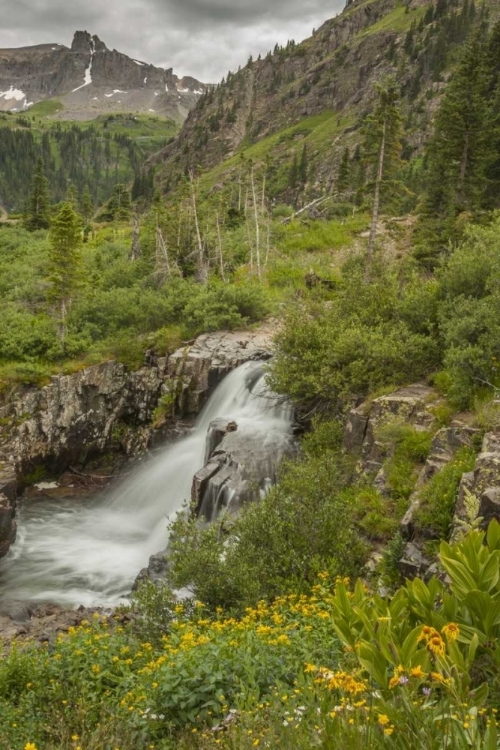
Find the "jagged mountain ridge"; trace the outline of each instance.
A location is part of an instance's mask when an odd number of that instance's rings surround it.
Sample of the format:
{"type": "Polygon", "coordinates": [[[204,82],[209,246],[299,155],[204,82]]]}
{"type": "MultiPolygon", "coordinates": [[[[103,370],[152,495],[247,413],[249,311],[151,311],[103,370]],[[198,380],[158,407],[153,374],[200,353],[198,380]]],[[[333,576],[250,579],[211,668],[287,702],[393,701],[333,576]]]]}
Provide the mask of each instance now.
{"type": "MultiPolygon", "coordinates": [[[[409,154],[420,153],[431,131],[433,119],[450,70],[450,62],[445,59],[447,25],[442,21],[473,6],[472,0],[441,0],[435,4],[426,0],[349,0],[343,12],[329,20],[301,44],[278,48],[263,59],[254,60],[203,97],[188,117],[177,140],[151,159],[149,163],[158,168],[158,181],[165,192],[172,190],[189,168],[214,170],[214,187],[239,171],[239,162],[234,159],[240,152],[256,161],[268,158],[267,176],[275,179],[274,198],[289,199],[284,184],[294,154],[299,156],[304,142],[309,148],[309,173],[308,192],[313,195],[333,188],[341,153],[346,145],[352,149],[359,142],[362,119],[371,109],[377,85],[386,75],[394,75],[401,86],[407,123],[405,136],[409,154]],[[406,40],[412,25],[415,29],[415,42],[411,49],[406,40]],[[439,6],[441,10],[430,21],[426,11],[439,6]]],[[[497,0],[489,2],[492,18],[498,14],[497,0]]]]}
{"type": "Polygon", "coordinates": [[[0,111],[20,112],[28,110],[33,104],[55,98],[63,103],[65,110],[58,115],[64,119],[83,120],[114,112],[155,113],[169,117],[179,122],[183,121],[208,86],[190,77],[178,78],[171,69],[165,70],[132,58],[115,50],[109,50],[97,36],[92,36],[86,31],[76,31],[71,48],[58,44],[47,44],[14,49],[0,49],[0,111]]]}

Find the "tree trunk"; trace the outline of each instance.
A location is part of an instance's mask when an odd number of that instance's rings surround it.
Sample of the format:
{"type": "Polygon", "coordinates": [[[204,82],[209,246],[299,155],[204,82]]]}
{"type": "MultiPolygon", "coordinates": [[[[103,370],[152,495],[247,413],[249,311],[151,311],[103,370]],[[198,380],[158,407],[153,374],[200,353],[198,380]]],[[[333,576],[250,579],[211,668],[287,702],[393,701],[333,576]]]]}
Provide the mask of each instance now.
{"type": "Polygon", "coordinates": [[[190,178],[192,205],[194,217],[196,234],[198,249],[198,264],[196,276],[197,281],[205,285],[208,283],[208,271],[205,263],[204,254],[204,250],[200,230],[197,209],[196,196],[193,176],[191,171],[189,174],[190,178]]]}
{"type": "Polygon", "coordinates": [[[387,120],[385,119],[383,125],[381,145],[380,144],[379,160],[375,188],[374,200],[372,216],[368,246],[365,279],[366,283],[370,281],[371,272],[377,229],[380,206],[380,196],[381,184],[383,176],[385,153],[386,138],[387,120]]]}
{"type": "Polygon", "coordinates": [[[251,180],[252,196],[254,212],[255,230],[255,246],[256,254],[257,274],[260,281],[261,278],[261,271],[260,248],[260,231],[258,211],[257,201],[253,169],[252,168],[251,175],[251,180]]]}
{"type": "Polygon", "coordinates": [[[221,277],[224,282],[226,281],[225,275],[223,254],[222,245],[222,241],[220,227],[219,214],[217,210],[216,215],[217,231],[218,239],[219,261],[220,265],[220,269],[221,277]]]}
{"type": "Polygon", "coordinates": [[[134,217],[133,222],[134,226],[132,242],[130,258],[131,261],[135,261],[139,259],[141,255],[140,242],[140,229],[138,217],[134,217]]]}

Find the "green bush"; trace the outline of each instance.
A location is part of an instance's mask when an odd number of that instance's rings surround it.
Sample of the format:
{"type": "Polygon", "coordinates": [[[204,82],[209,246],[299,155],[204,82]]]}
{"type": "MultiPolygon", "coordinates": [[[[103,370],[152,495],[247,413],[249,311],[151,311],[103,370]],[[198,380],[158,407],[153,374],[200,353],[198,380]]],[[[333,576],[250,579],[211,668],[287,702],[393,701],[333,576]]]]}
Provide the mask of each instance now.
{"type": "Polygon", "coordinates": [[[462,448],[456,455],[453,460],[431,479],[419,493],[419,507],[416,513],[415,520],[416,528],[429,534],[436,539],[445,539],[449,536],[459,485],[463,474],[470,471],[474,468],[476,457],[475,450],[468,448],[462,448]]]}
{"type": "Polygon", "coordinates": [[[353,509],[341,489],[348,476],[337,451],[324,451],[317,456],[314,449],[301,460],[288,464],[278,485],[259,503],[248,506],[235,518],[222,519],[203,529],[196,521],[180,517],[174,524],[170,543],[172,580],[174,587],[189,587],[197,598],[214,610],[218,607],[240,610],[253,605],[261,598],[269,599],[286,589],[294,591],[308,591],[320,571],[327,570],[335,574],[350,574],[358,570],[363,557],[363,550],[353,526],[353,509]]]}

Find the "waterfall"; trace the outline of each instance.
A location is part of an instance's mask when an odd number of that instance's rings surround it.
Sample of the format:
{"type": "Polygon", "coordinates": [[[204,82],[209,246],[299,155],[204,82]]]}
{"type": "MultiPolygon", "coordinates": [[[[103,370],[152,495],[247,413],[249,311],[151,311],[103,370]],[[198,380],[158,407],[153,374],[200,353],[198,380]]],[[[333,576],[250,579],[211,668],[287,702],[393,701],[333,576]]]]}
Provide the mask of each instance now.
{"type": "Polygon", "coordinates": [[[113,606],[125,600],[139,571],[147,565],[150,556],[165,548],[167,540],[167,525],[190,497],[193,476],[204,464],[207,433],[211,422],[217,418],[236,420],[239,429],[247,429],[260,434],[264,446],[269,435],[279,433],[288,438],[291,434],[292,414],[289,406],[277,402],[266,387],[262,364],[249,362],[229,374],[214,392],[189,435],[175,443],[164,447],[154,458],[143,463],[113,489],[92,499],[74,500],[44,500],[21,503],[18,518],[19,532],[17,541],[6,558],[0,562],[0,598],[11,601],[55,603],[65,607],[84,606],[113,606]]]}

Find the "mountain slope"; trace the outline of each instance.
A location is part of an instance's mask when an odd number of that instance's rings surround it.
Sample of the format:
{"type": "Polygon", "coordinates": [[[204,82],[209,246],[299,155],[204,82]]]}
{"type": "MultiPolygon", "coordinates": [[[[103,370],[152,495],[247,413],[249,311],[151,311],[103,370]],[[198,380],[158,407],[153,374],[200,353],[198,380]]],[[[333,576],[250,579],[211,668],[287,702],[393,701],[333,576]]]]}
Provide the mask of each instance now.
{"type": "Polygon", "coordinates": [[[436,6],[423,0],[352,0],[338,17],[328,21],[308,39],[299,45],[293,43],[249,64],[203,96],[188,117],[177,140],[151,160],[159,169],[158,180],[165,191],[172,190],[189,168],[213,169],[212,186],[238,172],[239,153],[258,161],[267,160],[270,196],[276,199],[293,200],[287,177],[294,159],[300,156],[305,143],[308,150],[308,169],[307,192],[313,195],[333,188],[341,152],[346,146],[354,148],[358,141],[363,119],[371,110],[376,84],[389,74],[395,76],[401,86],[406,122],[406,157],[420,153],[429,133],[433,115],[456,55],[456,50],[471,30],[476,14],[474,4],[468,0],[438,0],[436,6]]]}
{"type": "Polygon", "coordinates": [[[165,70],[131,58],[115,50],[110,51],[101,40],[85,31],[77,31],[70,49],[60,44],[47,44],[24,48],[0,50],[0,111],[18,112],[27,110],[34,104],[52,99],[59,99],[64,106],[64,111],[57,114],[58,118],[78,120],[93,119],[99,115],[117,112],[156,113],[182,122],[208,87],[191,77],[180,78],[173,73],[172,69],[165,70]]]}

